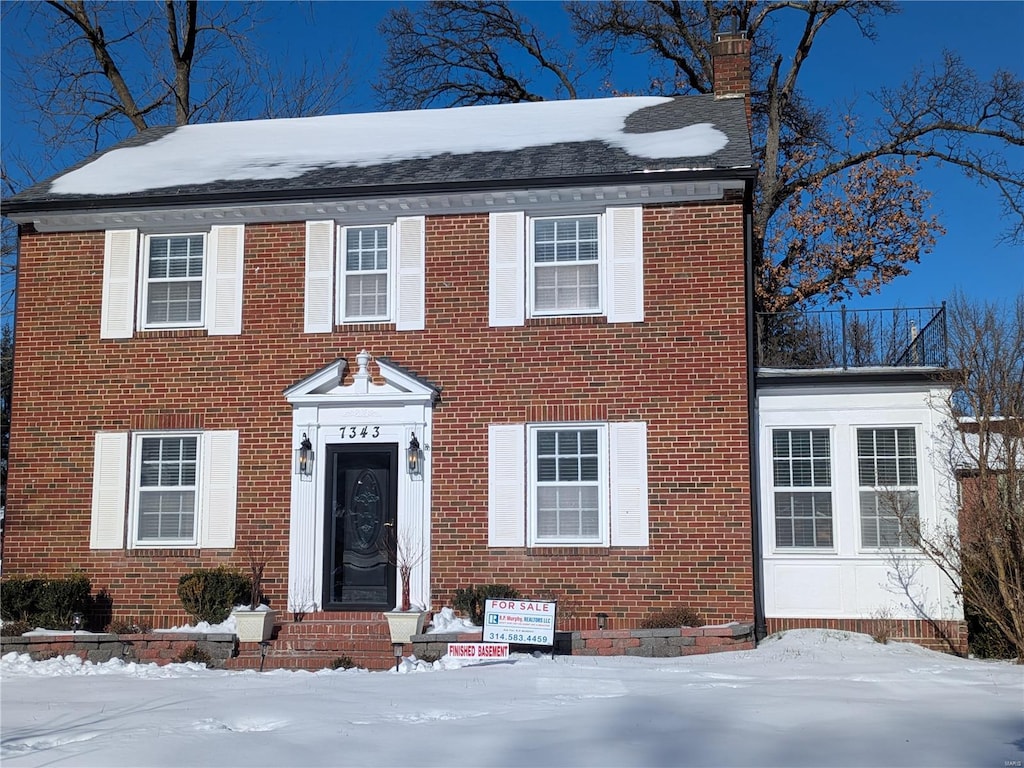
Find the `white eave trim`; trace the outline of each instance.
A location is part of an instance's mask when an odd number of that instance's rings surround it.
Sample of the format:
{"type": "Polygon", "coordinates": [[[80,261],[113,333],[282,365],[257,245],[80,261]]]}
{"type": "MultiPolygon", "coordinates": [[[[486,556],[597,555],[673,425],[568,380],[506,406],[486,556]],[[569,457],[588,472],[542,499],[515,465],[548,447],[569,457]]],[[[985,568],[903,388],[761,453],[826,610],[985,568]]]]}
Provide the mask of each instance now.
{"type": "Polygon", "coordinates": [[[330,199],[291,203],[254,204],[119,211],[56,212],[39,214],[26,213],[9,216],[17,223],[32,223],[39,232],[87,231],[113,229],[142,229],[148,232],[171,231],[214,225],[263,223],[341,218],[351,224],[380,222],[384,217],[514,211],[530,213],[549,213],[554,209],[566,214],[590,212],[597,206],[689,202],[722,199],[726,190],[743,190],[746,182],[738,179],[715,181],[660,181],[653,179],[640,184],[491,191],[352,199],[330,199]]]}

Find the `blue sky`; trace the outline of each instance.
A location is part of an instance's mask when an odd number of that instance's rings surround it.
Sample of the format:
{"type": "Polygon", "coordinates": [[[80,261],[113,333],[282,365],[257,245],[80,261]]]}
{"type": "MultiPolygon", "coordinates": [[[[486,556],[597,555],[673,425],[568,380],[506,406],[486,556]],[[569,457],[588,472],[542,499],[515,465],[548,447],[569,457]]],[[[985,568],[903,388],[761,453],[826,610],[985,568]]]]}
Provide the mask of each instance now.
{"type": "MultiPolygon", "coordinates": [[[[1024,30],[1024,2],[911,2],[902,4],[903,13],[878,20],[878,39],[873,43],[862,38],[852,23],[833,20],[819,36],[799,81],[806,94],[818,103],[841,104],[856,96],[862,109],[868,110],[867,94],[884,86],[897,86],[917,66],[929,67],[940,61],[943,48],[955,51],[984,81],[1000,66],[1024,78],[1024,56],[1021,40],[1024,30]]],[[[948,231],[932,253],[925,255],[909,276],[898,278],[873,296],[848,302],[858,307],[920,306],[937,304],[958,289],[975,299],[1009,299],[1024,291],[1024,247],[1001,245],[996,240],[1005,227],[996,192],[991,188],[983,189],[954,170],[927,168],[920,178],[934,193],[932,205],[948,231]]],[[[295,59],[298,52],[329,58],[351,51],[350,70],[356,84],[343,103],[346,111],[372,111],[376,105],[368,82],[374,78],[383,46],[375,28],[391,4],[380,2],[278,2],[266,8],[274,21],[262,28],[260,45],[284,60],[295,59]]],[[[4,79],[1,141],[12,145],[31,146],[31,139],[9,101],[9,83],[4,79]]],[[[520,9],[543,24],[551,35],[569,35],[558,4],[549,2],[518,3],[520,9]]],[[[640,62],[625,54],[618,59],[615,83],[622,87],[641,74],[640,62]]],[[[2,45],[5,51],[17,42],[19,29],[5,16],[2,45]]],[[[1017,152],[1014,162],[1024,165],[1024,152],[1017,152]]]]}

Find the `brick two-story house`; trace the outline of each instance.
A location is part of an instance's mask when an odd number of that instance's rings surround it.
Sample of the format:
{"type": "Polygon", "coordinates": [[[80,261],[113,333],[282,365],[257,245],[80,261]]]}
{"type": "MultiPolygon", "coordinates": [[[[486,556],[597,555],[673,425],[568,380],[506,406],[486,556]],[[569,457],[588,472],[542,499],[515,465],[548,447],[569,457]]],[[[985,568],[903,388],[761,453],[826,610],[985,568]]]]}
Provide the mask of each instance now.
{"type": "Polygon", "coordinates": [[[185,621],[175,591],[179,576],[200,565],[243,564],[252,549],[267,557],[265,590],[273,607],[332,624],[354,658],[390,652],[382,612],[396,605],[396,573],[379,544],[388,530],[420,556],[412,572],[412,601],[436,610],[461,587],[504,582],[529,595],[557,595],[565,627],[592,628],[596,612],[608,613],[612,626],[632,627],[651,612],[686,604],[709,622],[762,619],[760,525],[755,482],[749,227],[755,173],[749,144],[748,43],[739,36],[716,43],[716,94],[670,98],[634,97],[216,124],[149,130],[5,201],[4,213],[20,225],[19,287],[4,575],[62,575],[80,569],[109,594],[115,615],[138,616],[157,626],[185,621]]]}

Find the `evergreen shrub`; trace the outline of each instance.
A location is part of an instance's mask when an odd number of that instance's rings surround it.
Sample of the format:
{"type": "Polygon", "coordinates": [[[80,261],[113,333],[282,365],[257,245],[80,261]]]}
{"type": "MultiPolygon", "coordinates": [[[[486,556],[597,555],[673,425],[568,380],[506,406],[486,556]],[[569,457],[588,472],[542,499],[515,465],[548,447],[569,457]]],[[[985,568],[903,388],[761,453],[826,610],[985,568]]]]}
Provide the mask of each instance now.
{"type": "Polygon", "coordinates": [[[237,570],[224,566],[213,568],[198,568],[180,577],[177,593],[180,600],[187,613],[199,622],[218,624],[226,620],[234,606],[248,603],[250,592],[250,579],[237,570]]]}
{"type": "Polygon", "coordinates": [[[519,591],[509,585],[495,584],[487,584],[473,587],[463,588],[456,591],[452,604],[454,608],[470,619],[475,625],[483,625],[483,615],[486,599],[516,599],[520,597],[519,591]]]}

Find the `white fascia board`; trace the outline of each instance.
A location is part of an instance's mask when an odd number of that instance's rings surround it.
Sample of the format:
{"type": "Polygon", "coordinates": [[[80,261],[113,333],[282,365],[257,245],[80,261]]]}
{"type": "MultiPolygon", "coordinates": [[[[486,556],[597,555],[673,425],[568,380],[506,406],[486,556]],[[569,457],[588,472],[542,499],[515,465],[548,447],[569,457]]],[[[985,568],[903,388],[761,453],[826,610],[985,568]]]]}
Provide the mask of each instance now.
{"type": "Polygon", "coordinates": [[[321,394],[297,395],[288,399],[294,407],[307,406],[315,407],[393,405],[401,405],[430,404],[433,398],[430,393],[388,392],[370,391],[366,393],[354,394],[340,390],[336,392],[321,394]]]}
{"type": "Polygon", "coordinates": [[[293,403],[299,402],[293,398],[303,395],[316,392],[326,385],[337,384],[347,367],[347,362],[340,358],[284,390],[284,398],[293,403]]]}
{"type": "Polygon", "coordinates": [[[715,180],[659,180],[653,175],[642,183],[626,183],[615,185],[457,192],[350,199],[312,199],[300,202],[207,206],[102,211],[97,200],[97,210],[16,214],[10,218],[18,223],[33,223],[37,231],[46,233],[136,228],[152,233],[182,231],[183,226],[190,228],[229,224],[250,224],[343,218],[349,224],[376,223],[389,216],[438,215],[516,211],[574,214],[589,212],[611,205],[647,205],[659,203],[707,201],[723,199],[726,190],[744,190],[746,181],[726,178],[715,180]]]}

